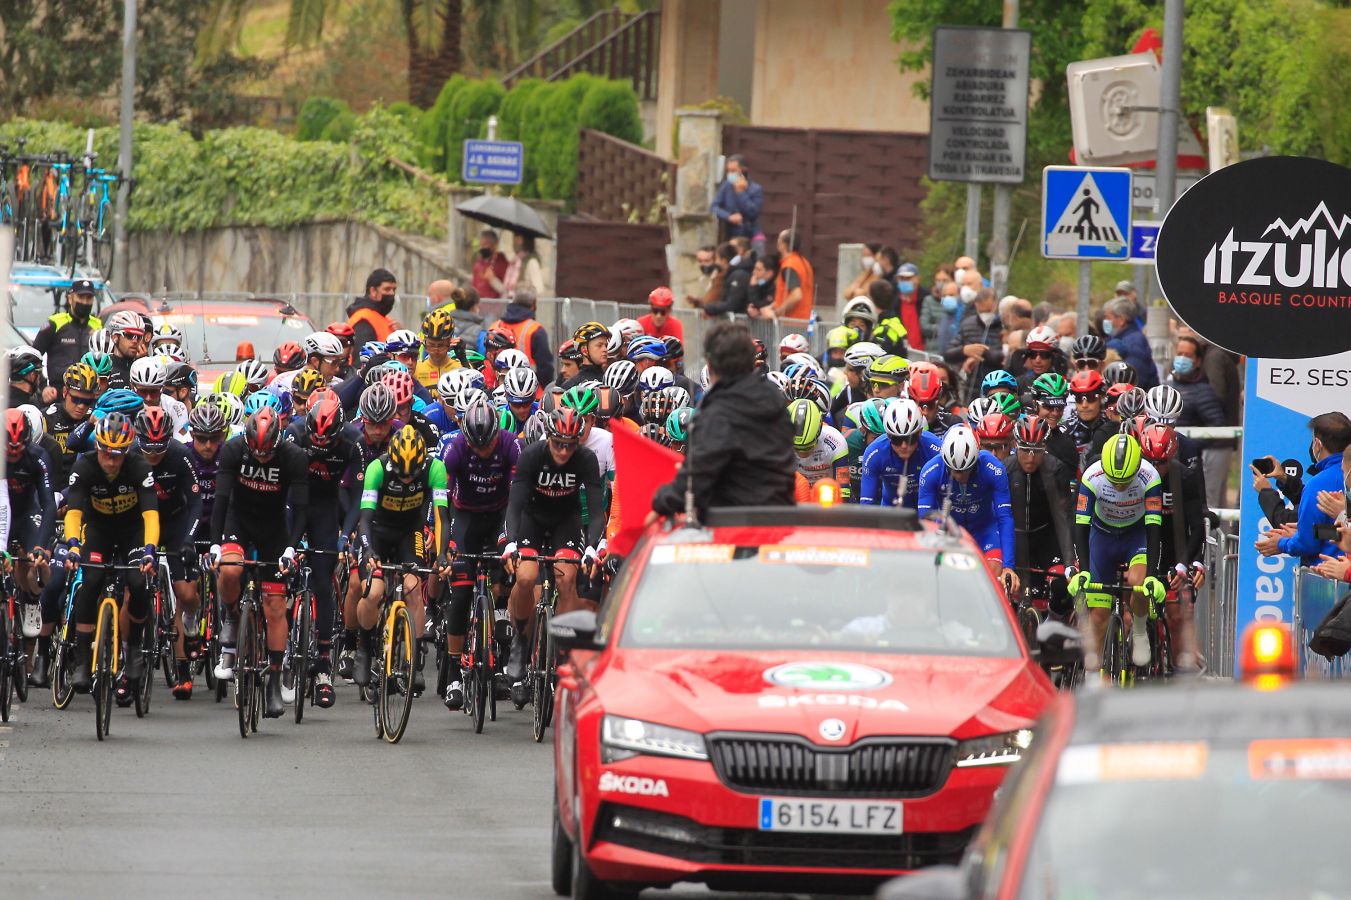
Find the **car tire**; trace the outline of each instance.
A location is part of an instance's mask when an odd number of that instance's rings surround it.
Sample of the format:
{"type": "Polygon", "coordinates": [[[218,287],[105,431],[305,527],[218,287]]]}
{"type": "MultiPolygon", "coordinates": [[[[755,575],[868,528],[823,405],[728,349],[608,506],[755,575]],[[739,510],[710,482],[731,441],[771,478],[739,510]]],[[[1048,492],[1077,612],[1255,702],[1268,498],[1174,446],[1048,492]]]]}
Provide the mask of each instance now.
{"type": "Polygon", "coordinates": [[[551,885],[556,895],[567,897],[572,891],[573,857],[572,842],[563,828],[558,812],[557,801],[555,796],[552,824],[551,859],[551,885]]]}
{"type": "Polygon", "coordinates": [[[636,886],[623,889],[600,880],[590,869],[582,853],[579,841],[571,842],[572,849],[571,860],[571,895],[574,900],[620,900],[636,897],[641,889],[636,886]]]}

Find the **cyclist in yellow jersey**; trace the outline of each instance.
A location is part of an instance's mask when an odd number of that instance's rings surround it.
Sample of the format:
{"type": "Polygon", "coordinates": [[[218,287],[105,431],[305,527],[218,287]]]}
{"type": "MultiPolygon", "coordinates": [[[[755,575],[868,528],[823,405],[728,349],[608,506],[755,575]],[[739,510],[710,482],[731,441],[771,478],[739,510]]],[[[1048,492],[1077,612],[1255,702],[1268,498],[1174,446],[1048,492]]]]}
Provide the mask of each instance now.
{"type": "Polygon", "coordinates": [[[462,363],[451,354],[454,330],[453,320],[448,309],[444,308],[432,311],[422,323],[423,346],[426,356],[417,362],[414,371],[414,377],[425,387],[434,389],[443,373],[462,367],[462,363]]]}

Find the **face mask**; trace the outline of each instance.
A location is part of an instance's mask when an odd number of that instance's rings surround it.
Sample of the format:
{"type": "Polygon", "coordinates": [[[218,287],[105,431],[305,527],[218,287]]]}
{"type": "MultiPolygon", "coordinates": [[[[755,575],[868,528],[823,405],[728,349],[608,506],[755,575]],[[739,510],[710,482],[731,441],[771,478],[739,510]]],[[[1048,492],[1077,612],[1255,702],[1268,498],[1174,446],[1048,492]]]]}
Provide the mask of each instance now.
{"type": "Polygon", "coordinates": [[[874,260],[872,264],[872,269],[873,273],[880,276],[885,272],[881,263],[875,260],[874,260]]]}
{"type": "Polygon", "coordinates": [[[740,264],[742,257],[738,255],[733,257],[728,266],[734,267],[740,264]]]}
{"type": "Polygon", "coordinates": [[[762,286],[766,283],[766,279],[755,279],[752,283],[756,286],[762,286]]]}
{"type": "Polygon", "coordinates": [[[865,256],[861,258],[861,264],[864,271],[871,271],[875,261],[873,257],[869,256],[865,256]]]}
{"type": "Polygon", "coordinates": [[[491,258],[494,252],[489,248],[480,248],[479,255],[482,259],[486,260],[491,258]]]}
{"type": "Polygon", "coordinates": [[[713,273],[717,268],[715,264],[709,264],[705,265],[700,265],[701,272],[705,275],[709,275],[713,273]]]}
{"type": "Polygon", "coordinates": [[[89,318],[92,308],[90,304],[76,303],[71,305],[71,313],[73,318],[80,323],[84,323],[89,318]]]}
{"type": "Polygon", "coordinates": [[[1178,355],[1174,359],[1172,365],[1173,370],[1176,374],[1184,376],[1189,374],[1193,371],[1194,363],[1191,357],[1178,355]]]}
{"type": "Polygon", "coordinates": [[[978,313],[978,318],[983,324],[987,326],[993,323],[997,319],[997,314],[994,310],[989,312],[984,312],[978,313]]]}
{"type": "Polygon", "coordinates": [[[953,295],[943,295],[940,300],[942,308],[949,313],[957,311],[959,302],[957,297],[953,295]]]}
{"type": "Polygon", "coordinates": [[[1114,334],[1115,329],[1113,321],[1109,319],[1103,319],[1102,329],[1105,335],[1110,336],[1114,334]]]}
{"type": "Polygon", "coordinates": [[[900,293],[903,295],[910,295],[914,294],[915,290],[914,284],[908,281],[901,281],[898,286],[900,293]]]}
{"type": "Polygon", "coordinates": [[[963,282],[967,273],[967,269],[961,268],[963,269],[957,269],[954,274],[954,279],[959,285],[963,282]]]}
{"type": "Polygon", "coordinates": [[[1308,455],[1311,462],[1315,464],[1318,462],[1318,458],[1315,452],[1314,445],[1314,441],[1311,440],[1308,450],[1308,455]]]}
{"type": "Polygon", "coordinates": [[[960,288],[960,296],[963,302],[968,303],[972,303],[976,298],[977,292],[975,288],[968,286],[964,286],[960,288]]]}

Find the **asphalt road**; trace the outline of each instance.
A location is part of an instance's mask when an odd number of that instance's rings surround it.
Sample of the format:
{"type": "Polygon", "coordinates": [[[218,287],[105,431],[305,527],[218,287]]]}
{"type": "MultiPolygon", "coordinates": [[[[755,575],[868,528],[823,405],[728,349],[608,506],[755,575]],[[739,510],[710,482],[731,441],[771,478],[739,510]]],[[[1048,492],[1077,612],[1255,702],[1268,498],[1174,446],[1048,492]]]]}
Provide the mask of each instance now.
{"type": "MultiPolygon", "coordinates": [[[[553,898],[548,878],[552,746],[531,741],[529,708],[519,712],[501,702],[497,721],[475,736],[468,716],[449,712],[429,694],[415,702],[404,741],[392,746],[375,738],[370,708],[345,684],[332,710],[309,709],[300,726],[290,716],[261,722],[259,733],[243,740],[229,699],[218,705],[202,690],[189,702],[175,701],[159,679],[148,717],[138,721],[132,709],[114,709],[109,739],[96,742],[91,698],[79,695],[64,712],[51,708],[49,692],[36,690],[0,730],[0,843],[5,849],[3,896],[182,898],[358,897],[553,898]]],[[[644,898],[712,897],[700,887],[645,892],[644,898]]]]}

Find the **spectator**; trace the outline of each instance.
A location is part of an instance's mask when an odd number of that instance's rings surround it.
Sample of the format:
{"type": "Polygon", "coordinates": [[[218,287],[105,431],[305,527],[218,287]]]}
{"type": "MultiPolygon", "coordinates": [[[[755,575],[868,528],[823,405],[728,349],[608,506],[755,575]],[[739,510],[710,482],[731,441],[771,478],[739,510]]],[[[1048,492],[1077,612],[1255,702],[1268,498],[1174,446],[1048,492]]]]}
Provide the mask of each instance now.
{"type": "Polygon", "coordinates": [[[502,280],[503,287],[502,296],[513,296],[517,286],[530,286],[535,297],[543,296],[545,289],[542,268],[535,250],[535,239],[534,235],[515,233],[513,237],[513,246],[515,253],[502,280]]]}
{"type": "Polygon", "coordinates": [[[1320,554],[1337,555],[1342,553],[1334,543],[1316,537],[1316,526],[1333,524],[1334,518],[1319,508],[1319,492],[1342,492],[1344,487],[1343,453],[1351,442],[1351,419],[1341,412],[1329,412],[1314,417],[1308,422],[1313,435],[1309,450],[1313,464],[1307,471],[1310,478],[1304,485],[1298,508],[1296,523],[1270,529],[1256,540],[1256,549],[1265,557],[1286,554],[1299,557],[1302,565],[1311,566],[1318,563],[1320,554]]]}
{"type": "Polygon", "coordinates": [[[909,345],[923,351],[926,345],[922,324],[922,308],[923,300],[919,283],[919,270],[913,263],[903,263],[897,269],[895,281],[899,294],[899,307],[900,319],[907,329],[909,345]]]}
{"type": "Polygon", "coordinates": [[[879,308],[879,316],[883,318],[897,315],[899,307],[899,301],[897,275],[900,262],[899,253],[892,247],[883,247],[877,252],[876,261],[880,267],[880,280],[887,282],[893,288],[891,305],[884,308],[879,308]]]}
{"type": "Polygon", "coordinates": [[[453,310],[454,306],[453,294],[456,288],[454,282],[447,279],[439,279],[432,282],[427,289],[427,311],[430,312],[443,307],[453,310]]]}
{"type": "Polygon", "coordinates": [[[852,280],[847,288],[841,293],[841,300],[845,302],[858,296],[866,294],[869,285],[880,277],[882,266],[875,257],[881,248],[880,244],[874,242],[864,243],[864,250],[861,256],[861,266],[859,274],[852,280]]]}
{"type": "Polygon", "coordinates": [[[1050,320],[1054,312],[1054,310],[1050,303],[1043,301],[1033,306],[1031,315],[1034,326],[1046,325],[1050,320]]]}
{"type": "Polygon", "coordinates": [[[811,317],[814,301],[814,271],[807,259],[800,254],[800,233],[794,230],[784,230],[779,234],[777,248],[781,258],[778,276],[776,281],[773,307],[774,315],[781,319],[807,320],[811,317]]]}
{"type": "Polygon", "coordinates": [[[1133,283],[1129,280],[1121,280],[1115,285],[1114,294],[1114,298],[1123,298],[1129,300],[1136,308],[1136,318],[1138,318],[1139,312],[1137,293],[1133,283]]]}
{"type": "Polygon", "coordinates": [[[516,340],[516,348],[524,352],[535,370],[541,384],[548,384],[554,380],[554,359],[549,345],[547,331],[537,320],[535,316],[537,297],[535,292],[530,286],[523,284],[515,289],[512,300],[503,313],[501,318],[490,327],[510,332],[516,340]]]}
{"type": "Polygon", "coordinates": [[[935,274],[932,286],[927,292],[920,306],[921,329],[926,346],[936,350],[947,345],[940,332],[944,319],[945,311],[943,307],[943,288],[952,282],[951,266],[940,266],[935,274]]]}
{"type": "Polygon", "coordinates": [[[397,294],[397,281],[394,275],[385,268],[376,268],[367,278],[364,296],[356,299],[347,309],[348,323],[354,330],[354,347],[359,348],[371,341],[384,341],[391,331],[395,330],[396,324],[389,316],[392,311],[397,294]]]}
{"type": "MultiPolygon", "coordinates": [[[[1171,384],[1182,394],[1184,405],[1177,424],[1181,426],[1221,426],[1226,424],[1223,404],[1206,377],[1201,361],[1202,352],[1199,340],[1184,335],[1178,339],[1170,377],[1171,384]]],[[[1224,491],[1233,452],[1232,445],[1213,445],[1208,443],[1202,453],[1202,462],[1206,481],[1207,505],[1211,508],[1221,508],[1224,491]]]]}
{"type": "Polygon", "coordinates": [[[482,353],[482,348],[478,346],[480,337],[484,330],[484,318],[479,312],[480,297],[478,291],[472,287],[456,288],[452,295],[451,316],[456,328],[456,335],[463,343],[465,347],[475,347],[482,353]]]}
{"type": "Polygon", "coordinates": [[[662,338],[673,336],[684,342],[683,324],[673,315],[674,297],[669,287],[662,286],[653,290],[648,297],[650,313],[637,319],[645,334],[662,338]]]}
{"type": "Polygon", "coordinates": [[[1103,309],[1103,331],[1107,338],[1107,347],[1119,354],[1122,360],[1133,366],[1138,374],[1137,386],[1146,390],[1159,384],[1158,372],[1147,339],[1135,321],[1136,307],[1132,300],[1118,296],[1107,302],[1103,309]]]}
{"type": "Polygon", "coordinates": [[[722,288],[721,276],[716,259],[716,246],[709,245],[699,248],[695,256],[701,274],[696,284],[697,295],[686,295],[686,303],[697,308],[705,303],[715,303],[720,297],[722,288]]]}
{"type": "Polygon", "coordinates": [[[777,277],[780,270],[780,256],[776,253],[767,253],[756,259],[752,267],[750,280],[748,314],[758,316],[772,304],[777,283],[777,277]]]}
{"type": "Polygon", "coordinates": [[[885,352],[896,355],[905,356],[908,350],[909,330],[895,311],[898,304],[897,292],[894,283],[880,278],[869,287],[868,297],[878,312],[879,318],[872,330],[870,340],[880,346],[885,352]],[[882,310],[891,310],[890,314],[882,310]]]}
{"type": "Polygon", "coordinates": [[[47,323],[35,336],[32,343],[34,349],[46,356],[46,384],[41,396],[45,402],[53,402],[62,391],[66,369],[80,360],[87,350],[89,339],[93,332],[103,327],[101,320],[92,314],[96,291],[92,282],[86,279],[75,280],[66,295],[67,310],[50,316],[47,323]]]}
{"type": "Polygon", "coordinates": [[[765,238],[759,226],[759,219],[763,203],[763,191],[759,184],[750,179],[745,159],[740,155],[730,155],[726,161],[726,178],[718,189],[711,208],[714,215],[726,225],[727,237],[744,237],[748,239],[757,253],[763,253],[765,238]]]}
{"type": "Polygon", "coordinates": [[[938,282],[934,303],[926,306],[923,312],[923,319],[926,323],[925,330],[932,329],[931,333],[926,334],[926,344],[934,351],[940,352],[950,344],[953,338],[962,307],[959,285],[951,278],[938,282]]]}
{"type": "Polygon", "coordinates": [[[495,298],[501,297],[505,290],[504,281],[509,265],[508,258],[498,250],[499,234],[491,229],[485,229],[479,233],[479,248],[473,262],[472,271],[472,284],[480,297],[495,298]]]}
{"type": "Polygon", "coordinates": [[[1031,304],[1026,300],[1010,295],[1001,300],[999,307],[1001,321],[1006,331],[1026,331],[1034,327],[1031,304]]]}
{"type": "Polygon", "coordinates": [[[656,491],[652,503],[654,514],[673,515],[685,510],[687,489],[692,492],[697,511],[702,517],[710,506],[793,505],[797,460],[793,447],[793,433],[782,392],[769,381],[755,375],[756,351],[749,328],[739,321],[714,324],[705,338],[704,348],[711,386],[700,402],[690,428],[686,457],[673,481],[656,491]]]}
{"type": "Polygon", "coordinates": [[[752,297],[751,281],[753,268],[759,270],[765,260],[758,260],[754,263],[743,259],[731,242],[725,242],[717,248],[716,258],[722,283],[721,297],[718,301],[701,306],[705,314],[710,318],[747,313],[752,297]]]}
{"type": "Polygon", "coordinates": [[[986,374],[1000,367],[1003,361],[1001,325],[996,309],[994,293],[990,288],[981,288],[972,302],[972,309],[965,312],[961,319],[954,339],[944,355],[949,364],[960,367],[966,378],[967,388],[962,399],[966,399],[979,385],[986,374]]]}

